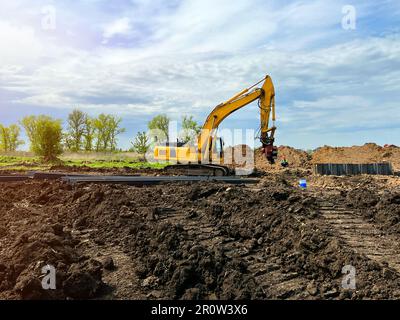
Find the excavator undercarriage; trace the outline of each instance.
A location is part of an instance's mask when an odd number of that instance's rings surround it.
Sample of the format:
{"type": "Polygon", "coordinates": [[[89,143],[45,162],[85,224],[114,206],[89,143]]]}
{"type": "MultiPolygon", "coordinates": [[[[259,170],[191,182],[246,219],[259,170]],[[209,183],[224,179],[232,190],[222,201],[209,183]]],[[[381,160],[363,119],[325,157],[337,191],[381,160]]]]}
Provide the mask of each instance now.
{"type": "Polygon", "coordinates": [[[211,164],[176,164],[172,165],[169,165],[163,169],[168,173],[189,176],[228,176],[233,174],[233,171],[229,167],[221,165],[211,164]]]}

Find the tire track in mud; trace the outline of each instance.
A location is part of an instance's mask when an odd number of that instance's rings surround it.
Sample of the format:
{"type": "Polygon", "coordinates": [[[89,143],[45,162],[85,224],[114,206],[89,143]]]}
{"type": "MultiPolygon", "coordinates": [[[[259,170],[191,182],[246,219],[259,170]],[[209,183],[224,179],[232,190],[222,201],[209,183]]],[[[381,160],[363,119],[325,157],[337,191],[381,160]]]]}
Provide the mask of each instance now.
{"type": "Polygon", "coordinates": [[[353,250],[357,253],[362,254],[375,261],[381,264],[386,264],[400,273],[400,246],[399,248],[400,238],[393,235],[390,235],[379,229],[373,224],[366,221],[363,217],[352,210],[347,208],[344,204],[338,203],[334,203],[326,197],[322,197],[319,201],[320,212],[324,220],[325,225],[332,233],[337,235],[353,250]]]}
{"type": "Polygon", "coordinates": [[[184,213],[180,213],[175,211],[171,211],[158,218],[162,221],[174,224],[181,224],[192,240],[210,249],[217,248],[222,249],[227,257],[233,259],[240,259],[247,263],[247,269],[267,297],[275,297],[278,299],[284,299],[288,298],[293,299],[305,298],[310,297],[306,290],[309,280],[294,272],[290,273],[285,273],[281,272],[281,264],[278,257],[274,258],[268,257],[268,262],[265,256],[268,245],[259,245],[255,248],[249,248],[248,243],[224,236],[213,221],[209,221],[206,214],[193,218],[184,213]]]}

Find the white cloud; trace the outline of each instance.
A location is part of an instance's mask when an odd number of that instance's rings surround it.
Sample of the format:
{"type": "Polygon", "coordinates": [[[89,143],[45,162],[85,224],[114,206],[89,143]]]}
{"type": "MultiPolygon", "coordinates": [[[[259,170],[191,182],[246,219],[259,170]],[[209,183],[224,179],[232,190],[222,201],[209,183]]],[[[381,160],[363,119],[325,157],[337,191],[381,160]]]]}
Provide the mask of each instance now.
{"type": "Polygon", "coordinates": [[[19,24],[15,24],[5,21],[0,21],[0,46],[1,44],[0,56],[1,66],[24,65],[29,65],[36,62],[39,55],[42,54],[44,48],[41,42],[37,38],[34,30],[32,27],[19,24]]]}
{"type": "Polygon", "coordinates": [[[104,27],[103,38],[103,43],[107,43],[109,39],[113,38],[114,36],[121,35],[126,35],[130,34],[132,30],[131,27],[131,22],[129,18],[125,17],[118,19],[109,24],[104,27]]]}
{"type": "Polygon", "coordinates": [[[333,110],[341,110],[346,109],[347,111],[350,105],[352,109],[353,108],[366,108],[371,107],[372,102],[363,97],[359,96],[345,95],[341,96],[333,95],[334,96],[323,97],[317,100],[307,101],[302,101],[297,100],[293,102],[293,107],[299,109],[307,109],[311,112],[317,110],[329,111],[330,112],[333,110]]]}
{"type": "Polygon", "coordinates": [[[19,103],[35,106],[52,106],[55,108],[65,108],[68,106],[73,106],[74,101],[70,98],[66,96],[61,93],[47,93],[49,94],[45,94],[31,95],[31,96],[14,101],[14,102],[19,103]]]}

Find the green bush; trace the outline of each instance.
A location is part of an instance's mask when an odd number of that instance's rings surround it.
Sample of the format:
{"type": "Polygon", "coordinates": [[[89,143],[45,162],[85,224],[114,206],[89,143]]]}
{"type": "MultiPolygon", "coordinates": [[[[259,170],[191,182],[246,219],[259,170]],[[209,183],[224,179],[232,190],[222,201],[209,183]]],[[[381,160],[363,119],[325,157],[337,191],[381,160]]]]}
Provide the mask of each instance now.
{"type": "Polygon", "coordinates": [[[62,152],[62,120],[54,119],[48,116],[41,115],[39,116],[29,116],[24,118],[21,123],[25,130],[30,142],[30,149],[38,156],[42,157],[45,162],[52,162],[58,159],[58,157],[62,152]]]}

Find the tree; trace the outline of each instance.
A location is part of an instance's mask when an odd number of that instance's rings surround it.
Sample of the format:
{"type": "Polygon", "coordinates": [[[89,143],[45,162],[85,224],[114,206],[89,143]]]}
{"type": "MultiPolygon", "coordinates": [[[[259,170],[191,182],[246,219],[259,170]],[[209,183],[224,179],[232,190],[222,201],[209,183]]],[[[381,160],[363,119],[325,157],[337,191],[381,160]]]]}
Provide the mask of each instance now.
{"type": "Polygon", "coordinates": [[[85,151],[92,151],[93,149],[93,145],[95,138],[95,133],[94,120],[88,116],[87,116],[85,120],[83,135],[83,147],[85,151]]]}
{"type": "Polygon", "coordinates": [[[25,142],[19,139],[20,133],[20,129],[18,125],[14,124],[13,124],[8,127],[3,127],[5,126],[0,125],[0,151],[16,151],[19,146],[23,144],[25,142]]]}
{"type": "Polygon", "coordinates": [[[71,150],[73,149],[72,140],[70,136],[67,132],[63,132],[62,136],[62,140],[64,144],[65,149],[67,150],[71,150]]]}
{"type": "Polygon", "coordinates": [[[150,147],[150,140],[146,133],[144,132],[138,132],[135,138],[135,141],[130,143],[133,145],[133,151],[134,151],[140,154],[144,158],[146,154],[150,147]]]}
{"type": "Polygon", "coordinates": [[[8,146],[9,142],[8,136],[8,132],[7,128],[0,124],[0,151],[8,151],[8,146]]]}
{"type": "Polygon", "coordinates": [[[109,116],[108,123],[108,129],[110,132],[110,147],[111,151],[115,151],[117,148],[117,136],[123,133],[127,130],[126,129],[121,127],[122,118],[120,118],[113,116],[109,116]]]}
{"type": "Polygon", "coordinates": [[[194,121],[192,116],[188,117],[189,116],[183,116],[182,121],[182,131],[181,138],[182,142],[187,143],[197,136],[200,132],[201,131],[201,127],[195,120],[194,121]]]}
{"type": "Polygon", "coordinates": [[[0,125],[0,151],[9,151],[9,139],[8,128],[3,126],[4,125],[0,125]]]}
{"type": "Polygon", "coordinates": [[[75,109],[69,114],[68,119],[68,126],[66,138],[66,144],[70,150],[76,152],[81,150],[83,142],[83,138],[85,131],[85,126],[87,118],[87,114],[77,109],[75,109]]]}
{"type": "Polygon", "coordinates": [[[9,151],[15,151],[17,150],[19,146],[24,144],[24,141],[19,139],[20,135],[20,128],[18,125],[14,124],[13,124],[8,127],[9,133],[9,151]]]}
{"type": "Polygon", "coordinates": [[[155,135],[157,140],[164,140],[169,141],[169,125],[170,119],[165,115],[156,115],[148,124],[148,129],[156,131],[155,135]]]}
{"type": "Polygon", "coordinates": [[[108,116],[104,114],[100,114],[97,118],[93,120],[93,125],[95,130],[96,142],[96,150],[97,152],[102,151],[106,151],[108,148],[110,137],[109,138],[109,133],[107,130],[108,116]]]}
{"type": "Polygon", "coordinates": [[[30,142],[30,149],[37,155],[43,158],[47,162],[55,161],[62,152],[62,147],[61,143],[62,139],[62,120],[54,119],[48,116],[41,115],[39,116],[28,116],[22,119],[21,123],[25,130],[30,142]]]}
{"type": "Polygon", "coordinates": [[[96,151],[115,151],[117,147],[117,135],[121,134],[121,133],[125,132],[125,129],[120,127],[122,120],[121,118],[116,117],[112,115],[100,114],[97,118],[93,120],[93,126],[95,130],[96,142],[96,151]]]}

